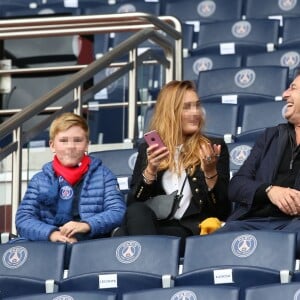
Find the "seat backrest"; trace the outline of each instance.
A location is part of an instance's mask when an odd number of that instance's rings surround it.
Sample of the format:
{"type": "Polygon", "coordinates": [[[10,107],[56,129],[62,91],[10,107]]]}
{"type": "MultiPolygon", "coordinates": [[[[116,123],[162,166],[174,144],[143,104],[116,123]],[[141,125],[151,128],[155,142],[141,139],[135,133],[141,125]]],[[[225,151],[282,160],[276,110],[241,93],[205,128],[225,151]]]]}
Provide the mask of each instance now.
{"type": "Polygon", "coordinates": [[[260,299],[267,300],[274,300],[291,299],[295,300],[300,299],[300,284],[298,281],[297,283],[275,284],[271,284],[254,287],[250,287],[245,290],[245,300],[256,300],[260,299]]]}
{"type": "Polygon", "coordinates": [[[90,155],[101,159],[103,164],[111,170],[117,177],[121,190],[125,191],[129,189],[130,180],[132,175],[136,160],[137,156],[137,149],[133,148],[129,149],[115,149],[99,151],[95,152],[91,152],[90,155]]]}
{"type": "Polygon", "coordinates": [[[299,48],[300,40],[300,33],[294,28],[299,28],[300,24],[300,17],[297,17],[293,18],[284,18],[283,22],[282,45],[281,43],[280,48],[292,49],[299,48]]]}
{"type": "Polygon", "coordinates": [[[176,237],[164,236],[132,236],[130,237],[116,237],[85,241],[79,243],[73,244],[71,252],[69,268],[69,277],[90,273],[110,271],[116,272],[121,271],[142,272],[150,274],[164,275],[165,274],[176,275],[178,271],[179,255],[179,243],[180,239],[176,237]]]}
{"type": "Polygon", "coordinates": [[[287,67],[289,68],[289,81],[292,81],[294,76],[294,72],[297,67],[299,67],[300,63],[300,52],[296,49],[291,50],[286,49],[282,49],[282,50],[273,51],[273,52],[262,53],[251,55],[247,55],[245,58],[245,66],[249,67],[258,66],[265,66],[269,65],[287,67]]]}
{"type": "Polygon", "coordinates": [[[63,292],[49,293],[37,294],[33,294],[26,296],[12,297],[14,298],[8,297],[4,299],[17,300],[116,300],[117,298],[116,294],[110,292],[104,291],[90,291],[78,292],[72,291],[70,292],[63,292]]]}
{"type": "Polygon", "coordinates": [[[287,88],[288,82],[288,67],[270,66],[258,66],[260,67],[238,68],[227,68],[211,70],[204,72],[200,72],[197,83],[197,90],[200,97],[204,102],[206,98],[213,97],[219,97],[222,102],[227,103],[239,103],[239,99],[252,97],[254,99],[260,99],[263,97],[272,101],[282,99],[282,92],[287,88]],[[223,100],[226,96],[229,100],[223,100]],[[212,82],[212,77],[213,79],[213,85],[212,82]]]}
{"type": "Polygon", "coordinates": [[[244,266],[266,268],[276,270],[288,270],[293,271],[295,267],[296,255],[295,257],[296,242],[294,233],[290,233],[275,231],[242,231],[238,232],[225,232],[202,236],[195,236],[186,238],[186,246],[184,256],[183,273],[199,269],[214,267],[221,268],[225,266],[244,266]]]}
{"type": "Polygon", "coordinates": [[[43,280],[52,279],[58,281],[63,278],[65,250],[65,244],[61,243],[55,243],[43,241],[24,241],[18,242],[0,244],[0,255],[2,258],[2,264],[0,264],[0,276],[8,276],[29,277],[43,280]]]}
{"type": "Polygon", "coordinates": [[[274,101],[272,102],[265,102],[249,104],[245,104],[242,109],[241,114],[241,122],[240,133],[243,134],[247,132],[256,130],[260,129],[264,130],[266,127],[270,127],[275,126],[281,123],[285,123],[288,121],[283,117],[286,104],[286,101],[274,101]]]}
{"type": "Polygon", "coordinates": [[[223,20],[230,20],[234,19],[237,20],[241,18],[242,12],[242,7],[243,1],[239,0],[232,0],[225,3],[224,1],[220,0],[207,1],[191,0],[181,1],[183,0],[165,0],[162,9],[162,15],[172,15],[178,18],[183,22],[195,24],[195,30],[199,32],[199,25],[208,22],[213,22],[223,20]]]}
{"type": "Polygon", "coordinates": [[[255,141],[247,141],[241,142],[236,140],[232,143],[227,144],[228,149],[230,158],[230,171],[231,175],[234,175],[245,161],[248,157],[252,149],[254,142],[255,141]]]}
{"type": "Polygon", "coordinates": [[[24,9],[18,8],[17,10],[13,7],[10,8],[6,7],[2,7],[2,16],[11,18],[14,17],[35,17],[39,15],[67,16],[76,15],[80,15],[81,12],[79,8],[75,7],[67,7],[61,4],[45,4],[42,6],[35,7],[31,8],[29,5],[27,8],[22,8],[24,9]]]}
{"type": "Polygon", "coordinates": [[[245,2],[245,6],[244,10],[246,18],[257,18],[280,17],[298,17],[300,13],[300,3],[296,1],[278,1],[274,2],[273,0],[266,0],[262,1],[258,0],[248,0],[245,2]]]}
{"type": "Polygon", "coordinates": [[[193,53],[201,53],[230,54],[239,54],[244,55],[253,51],[253,53],[267,51],[273,51],[277,48],[279,41],[279,20],[259,19],[248,20],[232,21],[226,21],[202,24],[197,39],[197,46],[193,51],[193,53]]]}
{"type": "Polygon", "coordinates": [[[138,12],[142,12],[151,14],[156,15],[160,15],[160,3],[158,2],[148,2],[137,0],[131,0],[133,1],[123,2],[116,1],[116,4],[112,5],[104,4],[100,6],[92,7],[84,9],[83,13],[86,14],[110,14],[123,13],[138,12]]]}
{"type": "Polygon", "coordinates": [[[242,57],[238,55],[213,55],[207,54],[209,55],[195,55],[183,58],[183,79],[190,80],[194,80],[196,84],[198,78],[199,72],[207,71],[207,70],[223,68],[232,67],[241,67],[242,63],[242,57]]]}
{"type": "Polygon", "coordinates": [[[134,292],[128,293],[123,294],[123,300],[151,300],[155,299],[159,300],[166,299],[217,299],[239,300],[239,289],[234,287],[220,286],[185,286],[185,287],[158,289],[151,289],[143,291],[134,292]]]}
{"type": "Polygon", "coordinates": [[[205,102],[207,103],[203,103],[203,108],[205,119],[205,123],[204,132],[209,136],[215,136],[225,138],[225,141],[228,140],[228,142],[233,140],[237,133],[238,123],[238,113],[239,109],[238,105],[230,104],[215,103],[211,103],[205,102]]]}

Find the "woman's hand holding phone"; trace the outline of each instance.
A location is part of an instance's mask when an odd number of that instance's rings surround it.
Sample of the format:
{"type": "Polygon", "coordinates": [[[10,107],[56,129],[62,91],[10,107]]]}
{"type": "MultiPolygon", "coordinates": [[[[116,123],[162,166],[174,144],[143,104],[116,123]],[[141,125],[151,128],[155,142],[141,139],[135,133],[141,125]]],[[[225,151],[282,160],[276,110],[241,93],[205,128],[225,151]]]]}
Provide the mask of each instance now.
{"type": "Polygon", "coordinates": [[[156,174],[159,165],[162,160],[167,158],[169,154],[169,152],[167,148],[156,130],[154,130],[144,134],[145,141],[146,141],[149,146],[147,149],[147,156],[148,164],[146,169],[148,169],[148,173],[152,174],[156,174]]]}

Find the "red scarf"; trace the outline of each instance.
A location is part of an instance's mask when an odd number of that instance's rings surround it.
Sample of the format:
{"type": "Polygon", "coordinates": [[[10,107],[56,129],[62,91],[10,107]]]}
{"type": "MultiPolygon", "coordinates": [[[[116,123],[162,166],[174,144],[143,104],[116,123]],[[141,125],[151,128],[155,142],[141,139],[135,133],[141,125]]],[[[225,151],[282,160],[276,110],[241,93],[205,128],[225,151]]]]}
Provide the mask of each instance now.
{"type": "Polygon", "coordinates": [[[56,155],[54,157],[53,164],[53,168],[57,176],[62,176],[69,184],[73,185],[80,181],[83,175],[87,172],[91,161],[89,156],[85,155],[84,155],[82,160],[79,164],[78,166],[72,167],[67,167],[62,165],[58,159],[56,155]]]}

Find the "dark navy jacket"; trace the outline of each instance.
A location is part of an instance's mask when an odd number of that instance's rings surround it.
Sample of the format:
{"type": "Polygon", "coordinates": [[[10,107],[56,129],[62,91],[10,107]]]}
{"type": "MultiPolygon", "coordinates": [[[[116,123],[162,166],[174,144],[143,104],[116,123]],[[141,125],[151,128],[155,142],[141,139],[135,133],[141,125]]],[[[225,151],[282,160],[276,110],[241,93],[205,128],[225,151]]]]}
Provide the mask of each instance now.
{"type": "MultiPolygon", "coordinates": [[[[282,156],[284,153],[289,138],[288,129],[288,123],[284,124],[280,124],[275,127],[267,128],[264,133],[257,140],[249,156],[236,174],[232,178],[229,185],[229,196],[230,200],[236,203],[234,212],[227,220],[236,220],[242,217],[251,210],[253,203],[254,196],[258,188],[260,188],[263,184],[266,187],[271,184],[276,176],[282,156]]],[[[297,175],[294,188],[300,190],[300,169],[297,175]]]]}

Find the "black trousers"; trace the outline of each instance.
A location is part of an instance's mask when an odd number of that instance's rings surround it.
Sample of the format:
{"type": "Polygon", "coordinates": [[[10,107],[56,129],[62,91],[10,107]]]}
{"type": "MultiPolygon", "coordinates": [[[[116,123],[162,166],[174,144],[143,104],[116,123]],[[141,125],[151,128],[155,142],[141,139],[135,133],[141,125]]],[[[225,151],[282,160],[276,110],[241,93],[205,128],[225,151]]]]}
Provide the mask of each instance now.
{"type": "Polygon", "coordinates": [[[152,210],[146,205],[142,202],[134,202],[128,206],[127,210],[123,224],[118,232],[115,236],[126,235],[167,235],[181,237],[181,253],[185,252],[184,251],[185,243],[185,238],[192,235],[192,232],[188,229],[181,225],[179,221],[175,219],[169,220],[157,220],[156,216],[152,210]]]}

